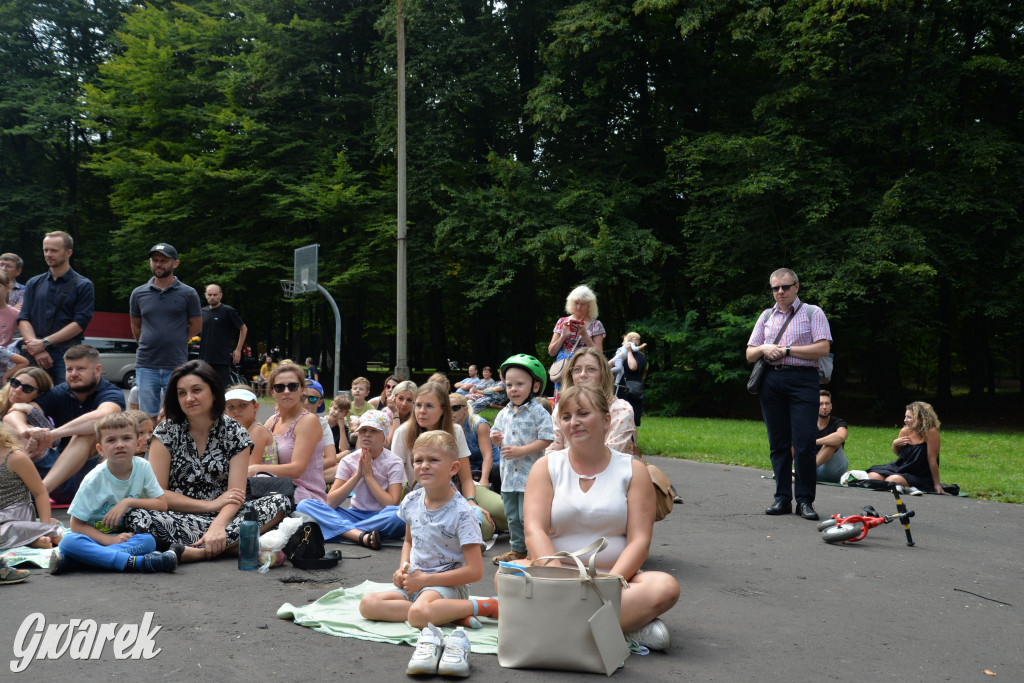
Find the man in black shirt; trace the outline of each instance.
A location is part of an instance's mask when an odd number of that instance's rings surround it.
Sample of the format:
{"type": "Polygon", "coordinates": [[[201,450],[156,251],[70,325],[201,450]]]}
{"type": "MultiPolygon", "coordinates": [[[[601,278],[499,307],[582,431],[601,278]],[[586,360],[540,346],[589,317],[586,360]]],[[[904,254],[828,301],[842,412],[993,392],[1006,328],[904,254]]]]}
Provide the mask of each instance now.
{"type": "Polygon", "coordinates": [[[225,388],[231,385],[230,376],[230,366],[239,363],[247,332],[247,327],[236,310],[231,306],[222,304],[223,291],[218,284],[208,284],[205,291],[205,296],[209,306],[202,308],[202,325],[199,358],[210,364],[221,375],[225,388]],[[233,351],[230,344],[231,338],[237,330],[239,337],[233,351]]]}
{"type": "Polygon", "coordinates": [[[43,254],[49,270],[30,279],[25,288],[24,299],[18,321],[24,342],[23,348],[34,364],[46,370],[56,386],[65,381],[64,352],[81,342],[85,330],[92,318],[94,307],[94,290],[93,283],[72,269],[68,261],[73,252],[73,240],[67,232],[57,231],[45,234],[43,241],[43,254]]]}
{"type": "Polygon", "coordinates": [[[816,444],[819,449],[816,456],[817,480],[823,482],[831,482],[838,483],[848,468],[849,463],[843,449],[846,440],[848,436],[848,425],[844,420],[831,415],[832,408],[831,393],[827,390],[820,390],[816,438],[816,444]]]}

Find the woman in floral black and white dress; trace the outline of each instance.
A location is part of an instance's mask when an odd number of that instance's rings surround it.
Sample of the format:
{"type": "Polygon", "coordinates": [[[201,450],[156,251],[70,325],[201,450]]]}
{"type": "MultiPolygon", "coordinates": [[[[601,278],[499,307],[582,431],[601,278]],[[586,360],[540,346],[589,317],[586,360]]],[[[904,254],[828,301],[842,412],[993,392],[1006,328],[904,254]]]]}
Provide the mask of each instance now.
{"type": "Polygon", "coordinates": [[[155,429],[149,453],[150,463],[168,501],[168,512],[132,509],[126,517],[125,526],[134,533],[151,533],[159,543],[186,546],[173,548],[184,562],[214,558],[227,550],[237,550],[240,525],[249,509],[255,510],[263,532],[275,526],[293,507],[286,496],[272,495],[245,503],[248,459],[252,443],[245,428],[224,414],[224,389],[219,374],[204,361],[189,361],[173,371],[168,387],[164,407],[167,419],[155,429]]]}

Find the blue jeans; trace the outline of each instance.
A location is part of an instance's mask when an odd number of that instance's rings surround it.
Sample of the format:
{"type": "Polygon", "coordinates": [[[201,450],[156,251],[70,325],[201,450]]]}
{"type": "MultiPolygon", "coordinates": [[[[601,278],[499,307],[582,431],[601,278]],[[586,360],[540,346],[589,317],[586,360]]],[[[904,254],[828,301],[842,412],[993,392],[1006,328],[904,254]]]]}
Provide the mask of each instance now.
{"type": "Polygon", "coordinates": [[[317,521],[321,528],[326,542],[340,542],[342,534],[353,529],[361,531],[379,531],[383,540],[404,538],[406,525],[397,515],[398,506],[388,506],[379,511],[369,511],[352,508],[332,508],[326,503],[313,499],[305,499],[296,505],[296,511],[307,515],[317,521]]]}
{"type": "Polygon", "coordinates": [[[131,556],[142,555],[156,551],[156,541],[151,534],[136,534],[126,542],[105,546],[83,534],[70,532],[64,535],[59,545],[61,552],[68,558],[83,565],[123,572],[131,556]]]}
{"type": "Polygon", "coordinates": [[[508,523],[511,550],[525,554],[526,550],[523,505],[525,496],[524,492],[508,492],[502,491],[501,495],[504,509],[508,523]]]}
{"type": "Polygon", "coordinates": [[[822,482],[838,483],[842,475],[847,471],[849,463],[842,446],[840,447],[829,461],[817,467],[817,481],[822,482]]]}
{"type": "Polygon", "coordinates": [[[166,389],[173,369],[157,369],[136,367],[136,381],[139,392],[139,409],[154,417],[159,413],[162,402],[162,396],[166,389]]]}
{"type": "MultiPolygon", "coordinates": [[[[47,348],[47,352],[52,361],[52,367],[46,370],[55,385],[59,384],[65,381],[65,364],[63,355],[70,346],[62,345],[56,348],[47,348]]],[[[20,353],[27,358],[31,366],[38,366],[38,364],[32,356],[25,350],[20,353]]]]}
{"type": "Polygon", "coordinates": [[[766,372],[759,397],[770,446],[770,456],[776,483],[775,499],[787,503],[794,498],[799,502],[811,503],[815,500],[816,478],[815,458],[818,448],[815,443],[819,400],[819,386],[816,368],[811,367],[804,370],[778,370],[770,367],[766,372]]]}

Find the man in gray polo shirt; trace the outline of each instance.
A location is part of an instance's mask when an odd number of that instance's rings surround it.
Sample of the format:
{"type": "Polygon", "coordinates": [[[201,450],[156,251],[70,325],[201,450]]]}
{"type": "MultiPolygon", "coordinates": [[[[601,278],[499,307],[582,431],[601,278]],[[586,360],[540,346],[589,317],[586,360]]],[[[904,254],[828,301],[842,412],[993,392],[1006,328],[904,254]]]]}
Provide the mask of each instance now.
{"type": "Polygon", "coordinates": [[[167,386],[173,369],[187,360],[187,343],[189,338],[199,333],[202,325],[201,306],[197,291],[174,277],[174,270],[179,264],[177,251],[170,244],[158,243],[149,252],[150,267],[154,277],[133,291],[130,297],[130,310],[132,333],[139,344],[136,360],[136,379],[139,392],[139,408],[154,417],[159,412],[161,393],[167,386]]]}

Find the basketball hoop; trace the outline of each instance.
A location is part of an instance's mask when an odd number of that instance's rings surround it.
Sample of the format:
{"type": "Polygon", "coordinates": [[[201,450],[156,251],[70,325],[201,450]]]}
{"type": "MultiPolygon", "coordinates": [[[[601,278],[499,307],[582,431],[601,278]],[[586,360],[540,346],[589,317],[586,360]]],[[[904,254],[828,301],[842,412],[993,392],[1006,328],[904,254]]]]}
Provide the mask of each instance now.
{"type": "Polygon", "coordinates": [[[294,299],[296,295],[303,292],[304,290],[300,283],[293,280],[279,280],[283,291],[284,298],[289,300],[294,299]]]}

